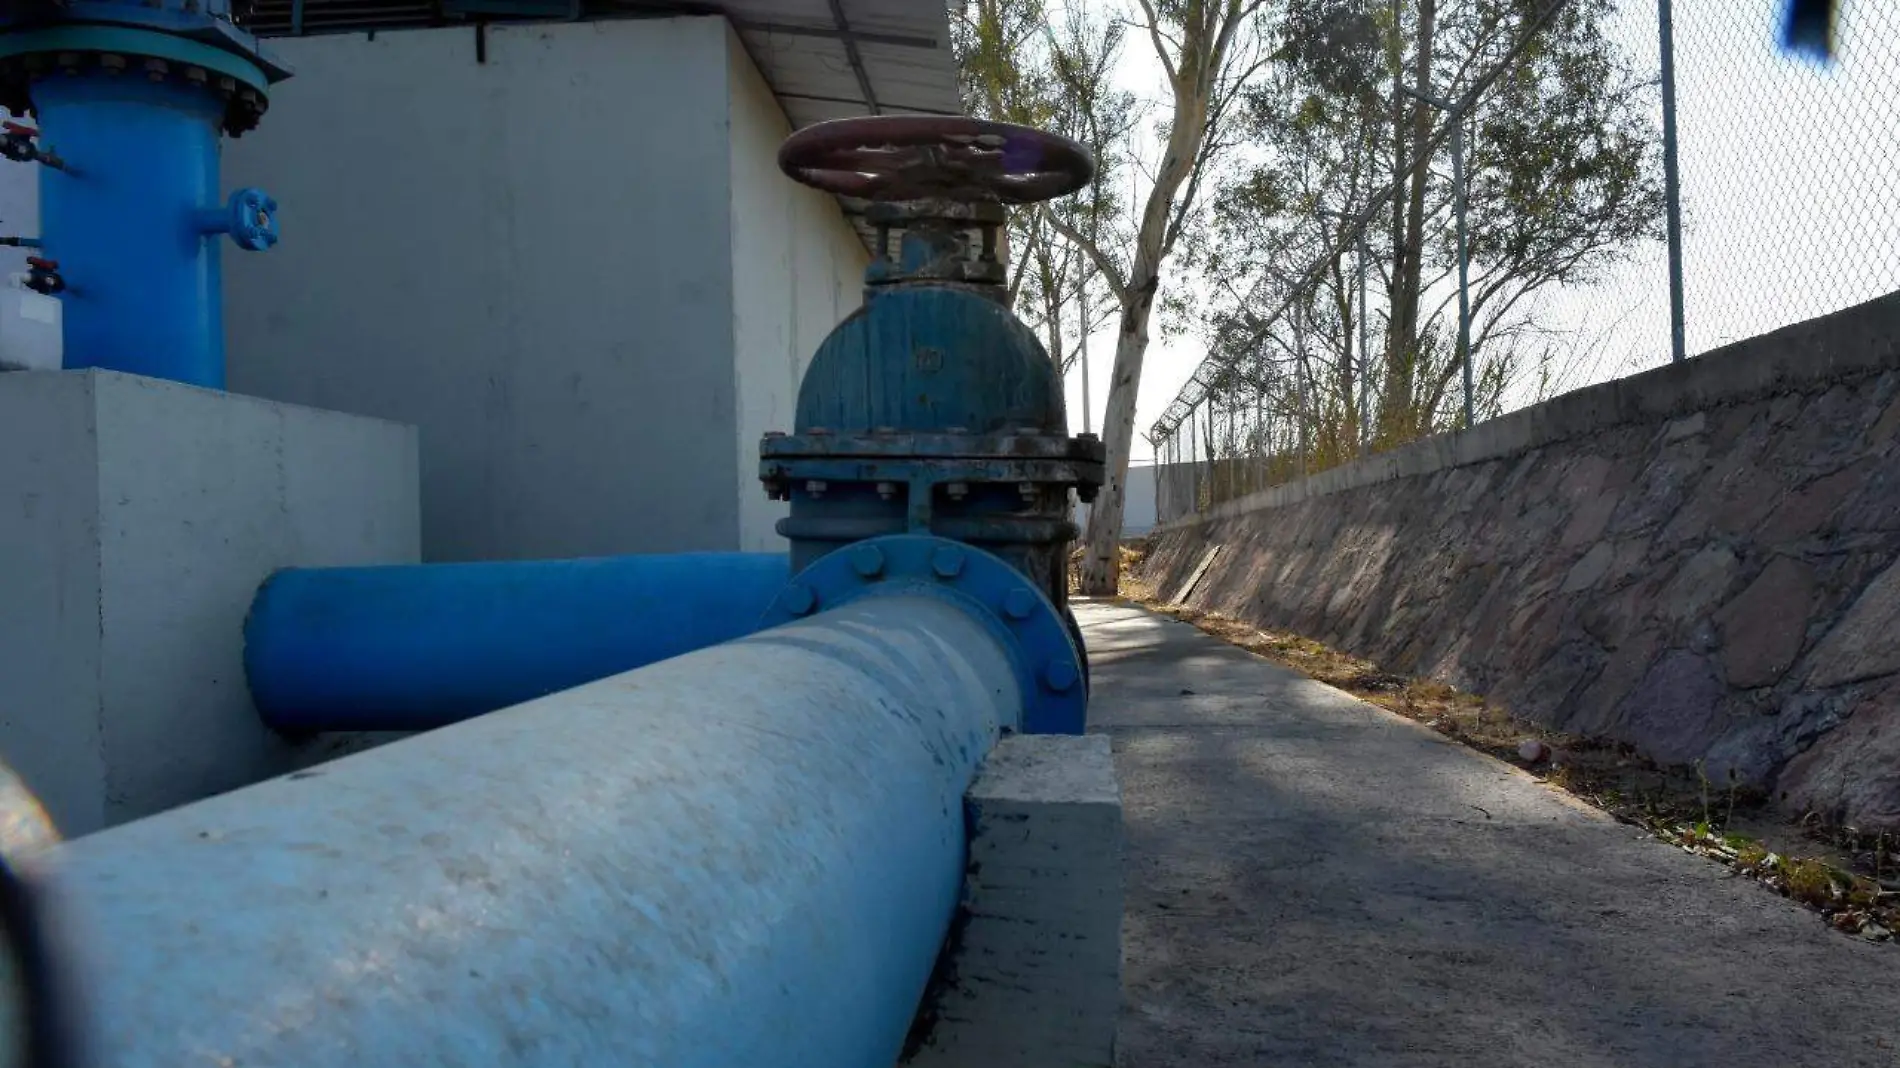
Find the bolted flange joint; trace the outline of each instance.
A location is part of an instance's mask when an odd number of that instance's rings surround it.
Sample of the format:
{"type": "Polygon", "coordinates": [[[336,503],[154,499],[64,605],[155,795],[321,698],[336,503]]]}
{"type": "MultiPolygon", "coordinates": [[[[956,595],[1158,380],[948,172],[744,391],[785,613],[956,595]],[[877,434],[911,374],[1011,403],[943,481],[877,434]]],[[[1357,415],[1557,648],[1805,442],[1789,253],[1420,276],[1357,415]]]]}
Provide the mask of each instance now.
{"type": "Polygon", "coordinates": [[[864,597],[924,597],[950,602],[976,617],[1008,650],[1023,703],[1023,733],[1080,734],[1085,730],[1088,689],[1083,650],[1076,643],[1062,612],[1017,569],[983,549],[935,536],[905,534],[865,539],[844,552],[824,555],[798,574],[762,617],[762,629],[807,618],[864,597]]]}

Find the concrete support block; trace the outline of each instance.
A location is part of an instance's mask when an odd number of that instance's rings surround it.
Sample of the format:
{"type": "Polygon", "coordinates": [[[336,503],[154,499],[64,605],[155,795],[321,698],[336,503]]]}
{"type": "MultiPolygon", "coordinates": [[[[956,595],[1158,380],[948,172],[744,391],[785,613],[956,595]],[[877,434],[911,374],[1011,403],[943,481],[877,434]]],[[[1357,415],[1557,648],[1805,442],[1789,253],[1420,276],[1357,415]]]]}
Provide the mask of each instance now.
{"type": "Polygon", "coordinates": [[[1122,809],[1107,736],[1018,736],[1006,737],[993,752],[967,796],[972,828],[963,912],[944,981],[926,1011],[930,1030],[906,1063],[914,1068],[1103,1068],[1113,1065],[1120,994],[1122,895],[1122,809]]]}
{"type": "Polygon", "coordinates": [[[75,836],[254,782],[310,762],[312,749],[286,742],[262,726],[251,706],[242,667],[242,623],[260,581],[278,567],[412,562],[418,552],[417,443],[414,429],[373,419],[302,408],[113,372],[46,371],[0,374],[0,618],[0,754],[41,798],[63,835],[75,836]]]}

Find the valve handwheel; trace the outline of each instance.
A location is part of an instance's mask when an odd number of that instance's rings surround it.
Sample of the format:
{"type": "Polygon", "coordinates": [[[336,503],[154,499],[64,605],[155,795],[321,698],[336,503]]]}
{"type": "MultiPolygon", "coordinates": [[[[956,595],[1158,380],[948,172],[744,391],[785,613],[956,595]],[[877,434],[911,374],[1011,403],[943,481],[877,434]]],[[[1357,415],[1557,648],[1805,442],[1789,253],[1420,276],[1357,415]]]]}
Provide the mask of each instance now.
{"type": "Polygon", "coordinates": [[[878,116],[827,121],[799,130],[783,143],[779,153],[780,168],[802,184],[838,195],[877,201],[933,200],[1022,204],[1057,198],[1082,188],[1094,177],[1094,160],[1086,148],[1069,138],[1025,126],[960,117],[878,116]]]}

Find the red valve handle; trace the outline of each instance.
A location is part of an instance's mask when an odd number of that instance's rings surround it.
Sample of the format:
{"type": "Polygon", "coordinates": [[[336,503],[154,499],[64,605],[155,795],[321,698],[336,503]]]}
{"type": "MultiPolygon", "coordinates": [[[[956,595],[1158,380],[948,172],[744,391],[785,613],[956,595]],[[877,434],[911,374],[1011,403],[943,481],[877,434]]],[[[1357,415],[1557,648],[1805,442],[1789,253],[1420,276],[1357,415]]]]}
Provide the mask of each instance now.
{"type": "Polygon", "coordinates": [[[30,266],[42,270],[56,270],[59,266],[58,261],[37,257],[30,256],[25,258],[25,262],[30,266]]]}
{"type": "Polygon", "coordinates": [[[881,201],[937,200],[1023,204],[1055,198],[1082,188],[1094,177],[1094,161],[1086,148],[1069,138],[1024,126],[959,117],[880,116],[835,120],[810,126],[790,136],[779,149],[779,165],[786,174],[802,183],[838,195],[881,201]]]}
{"type": "Polygon", "coordinates": [[[8,133],[23,136],[30,138],[37,137],[39,132],[36,128],[11,121],[4,121],[0,126],[8,133]]]}

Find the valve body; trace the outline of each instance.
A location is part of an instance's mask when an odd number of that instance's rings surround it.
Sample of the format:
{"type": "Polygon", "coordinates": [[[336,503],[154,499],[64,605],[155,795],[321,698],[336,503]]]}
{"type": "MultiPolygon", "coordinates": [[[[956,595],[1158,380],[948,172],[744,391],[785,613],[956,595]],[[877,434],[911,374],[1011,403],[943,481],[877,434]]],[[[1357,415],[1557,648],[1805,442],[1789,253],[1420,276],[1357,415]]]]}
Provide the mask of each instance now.
{"type": "Polygon", "coordinates": [[[898,263],[880,255],[867,273],[866,301],[821,344],[801,385],[794,433],[767,436],[761,447],[761,476],[768,493],[792,505],[777,529],[790,541],[794,572],[855,541],[892,534],[931,534],[984,549],[1021,571],[1058,608],[1066,608],[1068,550],[1078,531],[1071,519],[1071,489],[1088,501],[1102,482],[1103,449],[1093,436],[1069,437],[1060,374],[1033,332],[1009,312],[996,285],[949,279],[929,266],[974,260],[965,237],[948,226],[923,226],[905,233],[898,263]]]}

